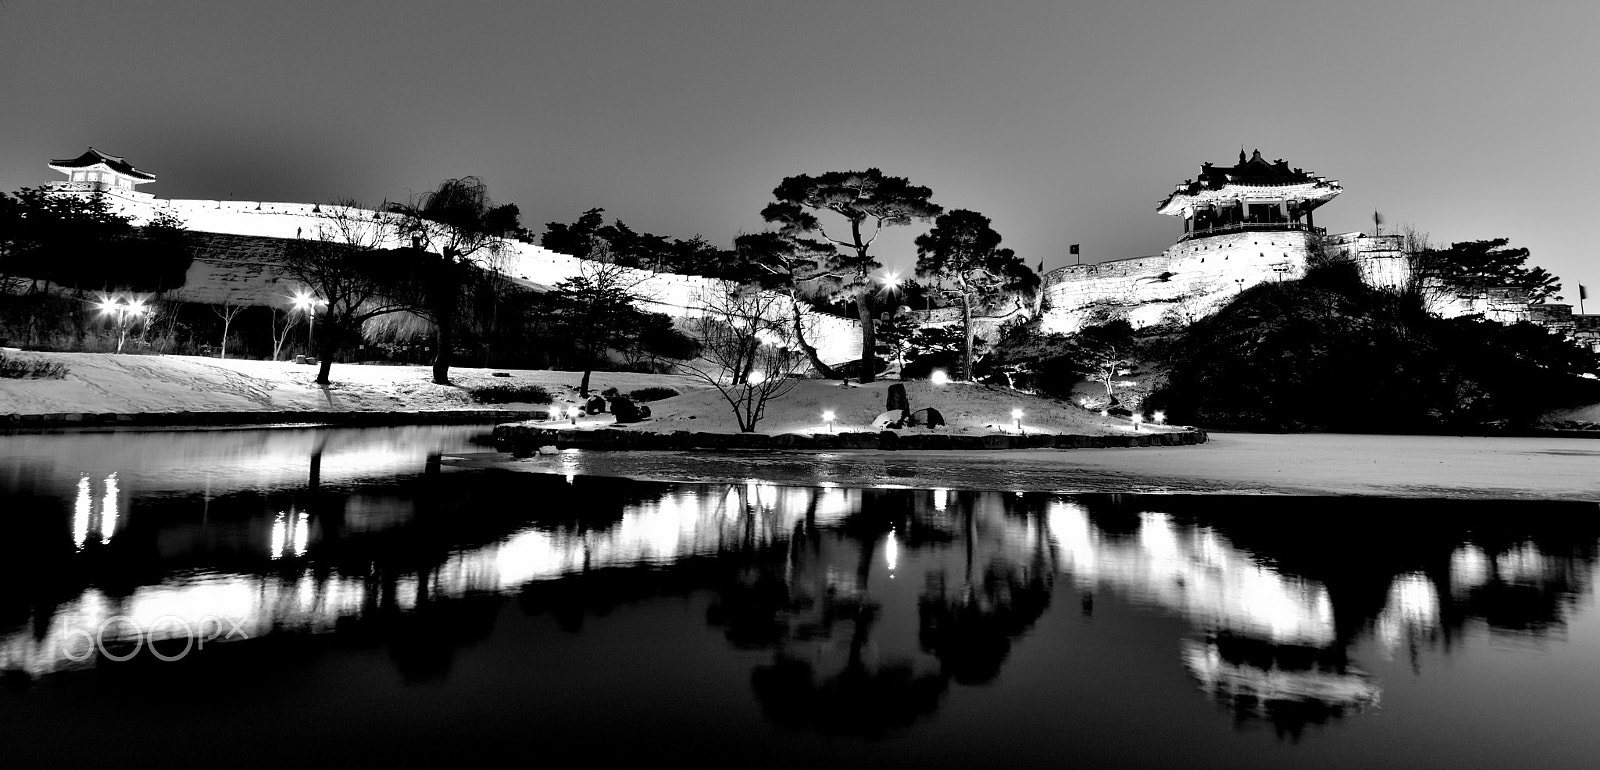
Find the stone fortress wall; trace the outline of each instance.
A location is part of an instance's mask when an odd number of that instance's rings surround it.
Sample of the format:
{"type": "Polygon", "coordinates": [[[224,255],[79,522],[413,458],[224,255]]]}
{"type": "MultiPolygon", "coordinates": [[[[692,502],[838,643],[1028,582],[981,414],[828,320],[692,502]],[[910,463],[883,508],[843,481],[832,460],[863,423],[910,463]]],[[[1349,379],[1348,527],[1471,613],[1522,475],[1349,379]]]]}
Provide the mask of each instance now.
{"type": "MultiPolygon", "coordinates": [[[[267,304],[289,293],[288,277],[275,274],[264,254],[274,248],[256,239],[314,238],[327,223],[329,214],[321,204],[155,198],[145,193],[101,188],[113,209],[141,223],[163,213],[177,217],[189,231],[205,234],[205,247],[190,268],[189,283],[199,288],[184,295],[191,301],[221,301],[208,296],[208,287],[227,277],[238,279],[230,293],[240,301],[253,304],[267,304]]],[[[685,320],[700,317],[700,297],[722,290],[722,282],[706,277],[629,269],[628,279],[645,309],[685,320]]],[[[543,288],[583,274],[588,261],[508,238],[493,266],[503,274],[543,288]]],[[[861,334],[858,320],[805,310],[807,339],[826,363],[837,363],[860,359],[861,334]]],[[[375,219],[388,215],[359,209],[355,216],[375,219]]],[[[780,311],[790,313],[789,299],[780,298],[780,311]]],[[[53,188],[71,192],[73,183],[59,183],[53,188]]]]}
{"type": "MultiPolygon", "coordinates": [[[[1071,333],[1087,326],[1123,317],[1137,328],[1169,323],[1187,324],[1215,312],[1237,293],[1264,282],[1303,278],[1314,235],[1308,231],[1268,231],[1227,233],[1179,242],[1159,255],[1059,268],[1044,275],[1042,326],[1046,332],[1071,333]]],[[[1329,249],[1355,261],[1367,282],[1380,286],[1402,286],[1407,276],[1407,264],[1397,236],[1371,236],[1353,232],[1327,238],[1329,249]]]]}

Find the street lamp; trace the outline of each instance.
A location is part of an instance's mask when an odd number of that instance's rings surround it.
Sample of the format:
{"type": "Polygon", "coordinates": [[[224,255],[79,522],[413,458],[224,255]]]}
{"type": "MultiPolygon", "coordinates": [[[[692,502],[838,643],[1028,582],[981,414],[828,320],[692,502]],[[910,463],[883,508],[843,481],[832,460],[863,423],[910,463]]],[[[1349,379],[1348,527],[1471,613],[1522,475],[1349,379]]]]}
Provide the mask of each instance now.
{"type": "Polygon", "coordinates": [[[128,329],[141,317],[149,312],[144,300],[119,297],[115,299],[104,297],[97,304],[97,309],[104,315],[113,316],[118,330],[118,340],[116,352],[120,354],[123,350],[128,329]]]}
{"type": "Polygon", "coordinates": [[[314,332],[315,310],[318,300],[308,293],[300,292],[292,297],[294,307],[307,315],[308,319],[308,346],[314,353],[314,332]]]}
{"type": "Polygon", "coordinates": [[[1023,433],[1020,421],[1024,414],[1023,410],[1019,408],[1012,409],[1011,415],[1016,425],[1019,434],[1023,433]]]}
{"type": "Polygon", "coordinates": [[[824,420],[828,425],[830,435],[834,430],[835,412],[831,410],[823,412],[822,416],[824,420]]]}

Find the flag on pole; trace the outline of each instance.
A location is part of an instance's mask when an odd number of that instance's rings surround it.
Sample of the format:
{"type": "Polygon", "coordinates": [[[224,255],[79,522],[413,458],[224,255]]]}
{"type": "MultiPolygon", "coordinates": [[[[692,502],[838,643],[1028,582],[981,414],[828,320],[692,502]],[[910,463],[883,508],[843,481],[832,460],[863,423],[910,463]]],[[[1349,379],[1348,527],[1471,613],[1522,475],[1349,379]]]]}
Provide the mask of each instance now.
{"type": "Polygon", "coordinates": [[[1072,244],[1069,248],[1069,254],[1074,255],[1080,254],[1080,249],[1079,244],[1072,244]]]}
{"type": "Polygon", "coordinates": [[[1584,285],[1580,284],[1578,288],[1579,288],[1579,296],[1580,300],[1587,300],[1587,291],[1584,285]]]}

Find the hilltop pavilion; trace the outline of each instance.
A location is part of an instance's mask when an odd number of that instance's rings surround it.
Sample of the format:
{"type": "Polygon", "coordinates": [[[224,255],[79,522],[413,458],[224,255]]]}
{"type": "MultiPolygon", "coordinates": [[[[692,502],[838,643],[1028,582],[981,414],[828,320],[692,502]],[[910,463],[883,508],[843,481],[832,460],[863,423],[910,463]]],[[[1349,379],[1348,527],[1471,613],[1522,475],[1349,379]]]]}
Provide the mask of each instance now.
{"type": "Polygon", "coordinates": [[[1241,148],[1238,164],[1232,167],[1219,167],[1204,162],[1198,178],[1178,184],[1172,193],[1157,206],[1158,213],[1183,218],[1184,231],[1178,242],[1220,234],[1245,231],[1299,231],[1316,232],[1312,212],[1338,195],[1342,190],[1340,183],[1296,168],[1291,169],[1284,160],[1265,161],[1257,149],[1248,160],[1241,148]]]}

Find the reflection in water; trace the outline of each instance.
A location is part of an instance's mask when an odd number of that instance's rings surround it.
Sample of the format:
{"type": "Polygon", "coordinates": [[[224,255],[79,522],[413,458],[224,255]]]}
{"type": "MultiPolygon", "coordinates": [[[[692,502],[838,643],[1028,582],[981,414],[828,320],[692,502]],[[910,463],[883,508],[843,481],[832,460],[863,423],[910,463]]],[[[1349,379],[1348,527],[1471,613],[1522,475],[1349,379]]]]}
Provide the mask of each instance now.
{"type": "Polygon", "coordinates": [[[512,597],[529,613],[551,612],[569,629],[631,597],[669,592],[710,596],[705,620],[732,647],[760,654],[748,681],[762,712],[777,725],[870,737],[909,728],[931,716],[958,686],[999,683],[1007,662],[1048,611],[1058,580],[1068,580],[1087,624],[1099,594],[1183,620],[1191,631],[1169,643],[1176,655],[1153,663],[1185,676],[1239,720],[1263,719],[1285,734],[1362,711],[1382,701],[1384,683],[1353,661],[1367,641],[1382,655],[1416,655],[1471,626],[1540,637],[1562,627],[1577,598],[1591,593],[1597,535],[1592,521],[1451,511],[1430,531],[1395,533],[1377,518],[1322,511],[1304,501],[1292,520],[1259,499],[1048,495],[881,488],[780,487],[757,480],[723,485],[661,484],[576,476],[452,470],[438,456],[467,448],[458,438],[379,435],[369,443],[331,432],[255,443],[224,435],[220,461],[210,475],[168,473],[205,452],[190,436],[162,451],[106,447],[80,467],[41,450],[0,468],[1,494],[15,535],[0,544],[0,671],[32,677],[101,664],[86,639],[213,637],[232,627],[251,639],[360,636],[383,644],[408,680],[443,677],[455,648],[490,635],[499,597],[512,597]]]}
{"type": "Polygon", "coordinates": [[[77,484],[77,492],[73,509],[73,537],[75,548],[80,550],[94,537],[100,544],[109,544],[117,526],[120,496],[117,480],[117,473],[113,472],[104,478],[98,510],[94,505],[91,480],[88,474],[81,474],[77,484]]]}

